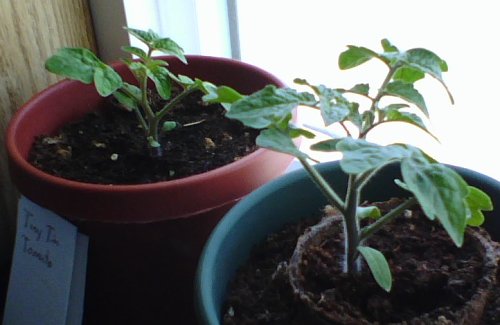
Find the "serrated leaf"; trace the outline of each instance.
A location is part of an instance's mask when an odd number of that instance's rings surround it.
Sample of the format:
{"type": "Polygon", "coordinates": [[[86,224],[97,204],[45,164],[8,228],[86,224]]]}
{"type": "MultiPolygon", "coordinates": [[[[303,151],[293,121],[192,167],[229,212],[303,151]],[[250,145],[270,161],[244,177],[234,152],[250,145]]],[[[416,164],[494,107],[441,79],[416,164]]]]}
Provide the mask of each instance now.
{"type": "Polygon", "coordinates": [[[399,81],[395,81],[388,84],[384,90],[384,95],[395,96],[403,99],[409,102],[414,104],[428,117],[428,113],[424,98],[413,86],[412,84],[406,83],[399,81]]]}
{"type": "Polygon", "coordinates": [[[357,249],[363,257],[367,263],[374,278],[378,285],[387,292],[390,292],[392,285],[392,277],[389,265],[383,254],[379,251],[370,247],[363,246],[359,246],[357,249]]]}
{"type": "Polygon", "coordinates": [[[356,215],[359,220],[365,219],[366,218],[377,219],[381,217],[381,212],[379,208],[375,206],[369,206],[365,207],[358,207],[357,210],[356,215]]]}
{"type": "Polygon", "coordinates": [[[172,85],[169,72],[165,67],[153,65],[153,66],[149,65],[146,70],[147,75],[154,83],[157,91],[160,96],[164,99],[170,99],[172,90],[172,85]]]}
{"type": "Polygon", "coordinates": [[[313,95],[308,93],[300,93],[293,89],[289,88],[277,88],[271,84],[261,90],[243,98],[232,105],[230,111],[226,113],[226,117],[233,119],[239,120],[247,126],[258,129],[266,128],[273,124],[286,118],[299,104],[311,104],[315,103],[315,99],[313,95]]]}
{"type": "Polygon", "coordinates": [[[288,154],[296,157],[305,159],[309,157],[306,154],[301,152],[296,146],[290,136],[285,131],[274,128],[271,128],[261,131],[260,135],[256,139],[256,144],[261,147],[288,154]]]}
{"type": "Polygon", "coordinates": [[[339,91],[320,85],[314,88],[319,98],[319,104],[321,113],[325,126],[328,126],[335,123],[343,121],[350,113],[350,103],[342,95],[339,91]]]}
{"type": "Polygon", "coordinates": [[[128,53],[135,55],[143,60],[147,60],[148,57],[146,52],[143,50],[139,48],[131,46],[121,46],[122,50],[128,53]]]}
{"type": "Polygon", "coordinates": [[[385,112],[385,116],[387,121],[392,122],[402,122],[410,124],[415,126],[421,129],[431,136],[435,139],[438,140],[436,136],[435,136],[429,131],[421,118],[417,115],[413,113],[406,112],[395,109],[390,109],[385,112]]]}
{"type": "Polygon", "coordinates": [[[366,62],[375,57],[378,57],[378,54],[369,49],[364,47],[352,46],[348,46],[348,50],[345,51],[340,54],[338,62],[339,68],[343,70],[352,68],[360,65],[366,62]]]}
{"type": "Polygon", "coordinates": [[[318,97],[320,110],[325,126],[329,126],[330,125],[344,120],[348,115],[349,117],[351,103],[343,96],[343,90],[333,89],[327,87],[323,85],[316,86],[311,84],[304,79],[294,79],[296,84],[309,86],[318,97]]]}
{"type": "Polygon", "coordinates": [[[431,162],[422,155],[415,154],[401,161],[401,169],[404,182],[408,188],[416,197],[426,215],[432,220],[437,218],[457,246],[460,247],[463,243],[464,233],[467,220],[467,207],[464,201],[469,194],[468,184],[455,171],[441,164],[431,162]]]}
{"type": "Polygon", "coordinates": [[[62,48],[57,53],[46,60],[45,67],[48,71],[71,79],[78,80],[86,84],[91,84],[94,80],[94,72],[95,68],[103,64],[105,64],[95,56],[96,55],[89,50],[84,48],[62,48]]]}
{"type": "Polygon", "coordinates": [[[330,139],[322,141],[321,141],[310,146],[311,151],[312,150],[326,152],[334,152],[338,151],[336,147],[339,142],[343,140],[344,139],[330,139]]]}
{"type": "Polygon", "coordinates": [[[345,173],[352,174],[360,174],[383,166],[391,162],[398,161],[412,154],[410,149],[409,151],[405,146],[395,144],[393,145],[383,146],[360,139],[355,139],[348,137],[342,139],[336,146],[336,150],[343,152],[343,157],[340,163],[342,169],[345,173]]]}
{"type": "Polygon", "coordinates": [[[420,70],[410,67],[406,66],[403,66],[396,71],[393,77],[393,80],[401,81],[407,83],[413,83],[425,77],[425,73],[424,73],[420,70]]]}
{"type": "Polygon", "coordinates": [[[469,194],[466,198],[466,203],[468,207],[470,213],[467,221],[467,225],[472,226],[478,226],[482,225],[485,219],[482,211],[493,211],[493,204],[490,197],[486,193],[479,189],[475,187],[469,186],[469,194]]]}
{"type": "Polygon", "coordinates": [[[382,39],[381,42],[382,47],[385,52],[399,52],[398,48],[391,44],[389,40],[387,39],[382,39]]]}
{"type": "Polygon", "coordinates": [[[187,61],[185,56],[184,55],[184,51],[176,42],[169,38],[163,38],[155,40],[151,43],[151,48],[162,52],[166,54],[172,55],[176,57],[184,63],[187,64],[187,61]]]}
{"type": "Polygon", "coordinates": [[[110,95],[117,90],[123,86],[123,82],[119,74],[113,69],[109,66],[102,64],[101,66],[95,67],[94,72],[94,81],[96,89],[101,96],[105,97],[110,95]]]}

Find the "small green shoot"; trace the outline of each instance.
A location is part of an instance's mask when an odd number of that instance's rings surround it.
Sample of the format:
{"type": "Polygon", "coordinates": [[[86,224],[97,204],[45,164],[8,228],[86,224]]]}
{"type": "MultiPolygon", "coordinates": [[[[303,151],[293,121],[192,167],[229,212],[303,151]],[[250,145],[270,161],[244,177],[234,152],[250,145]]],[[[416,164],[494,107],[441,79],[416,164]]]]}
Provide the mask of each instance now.
{"type": "Polygon", "coordinates": [[[483,210],[493,209],[489,196],[478,189],[470,186],[452,169],[437,162],[418,148],[405,144],[394,144],[383,146],[366,140],[367,136],[373,129],[390,122],[402,122],[419,128],[433,136],[423,121],[429,117],[426,101],[415,86],[415,82],[429,75],[443,85],[453,104],[453,98],[441,76],[448,68],[446,62],[429,50],[418,48],[401,51],[384,38],[381,53],[363,47],[351,46],[340,55],[338,63],[341,70],[354,68],[371,60],[378,60],[387,67],[387,74],[377,89],[366,83],[359,83],[349,89],[331,88],[321,85],[313,85],[302,79],[294,80],[298,85],[305,86],[311,91],[300,92],[291,88],[280,89],[270,86],[233,103],[227,117],[239,120],[248,126],[262,130],[256,142],[262,147],[296,156],[327,199],[328,203],[338,209],[343,217],[345,236],[346,273],[359,272],[359,255],[365,259],[377,283],[386,291],[391,291],[392,279],[388,263],[382,253],[363,244],[365,240],[406,210],[418,203],[429,219],[439,221],[457,246],[462,247],[466,225],[479,226],[484,220],[483,210]],[[311,158],[297,147],[293,139],[299,136],[315,137],[311,132],[292,124],[292,111],[299,106],[320,111],[326,127],[339,123],[345,131],[345,136],[333,138],[315,143],[310,149],[326,152],[341,152],[343,156],[339,166],[349,176],[347,191],[343,197],[336,192],[309,162],[311,158]],[[410,192],[412,196],[384,215],[375,207],[368,209],[361,207],[361,193],[367,182],[385,166],[395,162],[400,164],[402,180],[395,180],[398,185],[410,192]],[[350,99],[358,97],[368,99],[369,107],[363,109],[357,101],[350,99]],[[361,226],[360,220],[370,216],[375,220],[366,226],[361,226]],[[384,107],[381,100],[387,97],[397,100],[384,107]]]}
{"type": "Polygon", "coordinates": [[[154,58],[153,52],[159,52],[174,56],[187,65],[187,61],[182,48],[170,38],[164,38],[152,31],[144,31],[130,28],[126,28],[128,32],[147,46],[147,52],[138,47],[122,46],[122,50],[139,58],[135,60],[125,59],[123,61],[128,67],[136,79],[136,84],[126,83],[112,67],[104,63],[93,53],[89,50],[84,48],[62,48],[45,62],[45,66],[48,71],[87,84],[94,84],[98,93],[104,97],[113,95],[122,107],[135,113],[140,124],[144,130],[146,142],[154,155],[162,155],[160,140],[160,132],[168,132],[180,126],[176,121],[164,121],[166,114],[187,96],[196,91],[201,91],[204,95],[204,100],[208,103],[221,103],[227,105],[243,97],[235,90],[225,86],[218,87],[208,82],[181,75],[177,75],[168,69],[168,62],[154,58]],[[153,83],[156,91],[166,102],[165,106],[155,109],[152,105],[152,101],[148,89],[149,80],[153,83]],[[175,96],[173,91],[174,85],[181,89],[175,96]]]}

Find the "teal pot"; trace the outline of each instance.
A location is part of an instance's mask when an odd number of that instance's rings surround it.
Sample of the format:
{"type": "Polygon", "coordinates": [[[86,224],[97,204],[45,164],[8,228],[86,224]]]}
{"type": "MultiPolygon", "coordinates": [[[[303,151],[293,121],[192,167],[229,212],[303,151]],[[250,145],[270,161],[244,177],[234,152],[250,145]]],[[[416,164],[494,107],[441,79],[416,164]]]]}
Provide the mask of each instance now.
{"type": "MultiPolygon", "coordinates": [[[[221,217],[240,199],[258,187],[283,173],[291,161],[290,156],[260,149],[234,162],[208,172],[176,180],[149,184],[127,185],[112,185],[90,184],[63,179],[38,170],[26,160],[35,136],[53,133],[63,125],[105,105],[105,100],[98,95],[93,85],[85,85],[76,81],[64,80],[41,92],[20,108],[10,122],[6,137],[11,177],[18,190],[32,201],[68,219],[90,238],[84,322],[94,324],[190,324],[195,322],[192,297],[194,276],[198,259],[206,239],[221,217]]],[[[168,62],[172,72],[232,87],[245,94],[250,94],[271,83],[279,87],[285,86],[278,78],[259,68],[239,61],[222,58],[188,55],[188,66],[173,57],[159,57],[168,62]]],[[[126,81],[133,82],[133,76],[122,62],[113,65],[126,81]]]]}
{"type": "MultiPolygon", "coordinates": [[[[286,225],[317,213],[326,203],[320,191],[312,182],[304,170],[297,170],[271,182],[254,191],[230,210],[213,231],[205,247],[199,262],[195,293],[199,322],[205,325],[221,325],[221,313],[227,289],[238,268],[247,260],[254,246],[265,239],[268,235],[281,229],[286,225]]],[[[452,167],[457,171],[472,185],[482,189],[490,195],[497,210],[486,214],[485,227],[495,240],[500,240],[500,182],[479,173],[461,167],[452,167]]],[[[376,201],[383,201],[390,198],[405,195],[402,189],[395,185],[393,180],[401,177],[398,165],[390,165],[381,171],[366,187],[363,192],[363,200],[376,201]]],[[[338,162],[332,162],[317,165],[318,170],[333,186],[336,191],[345,192],[347,177],[341,170],[338,162]]]]}

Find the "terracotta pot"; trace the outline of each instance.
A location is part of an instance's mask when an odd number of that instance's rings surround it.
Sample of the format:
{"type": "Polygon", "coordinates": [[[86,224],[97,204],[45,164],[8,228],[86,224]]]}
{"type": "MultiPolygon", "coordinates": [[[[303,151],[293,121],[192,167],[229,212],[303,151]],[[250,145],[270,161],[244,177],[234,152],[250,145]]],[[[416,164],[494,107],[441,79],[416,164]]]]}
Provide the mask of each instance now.
{"type": "MultiPolygon", "coordinates": [[[[297,170],[281,177],[256,190],[231,209],[215,228],[206,244],[199,263],[195,290],[197,311],[200,323],[208,325],[220,325],[221,315],[228,287],[238,268],[246,262],[254,246],[261,242],[269,235],[281,229],[286,225],[317,214],[327,202],[319,190],[311,180],[304,170],[297,170]]],[[[500,240],[500,182],[479,173],[461,167],[452,167],[471,185],[480,188],[490,195],[497,210],[485,213],[486,219],[484,226],[494,240],[500,240]]],[[[393,180],[401,177],[398,165],[390,165],[377,174],[365,187],[362,199],[374,202],[386,200],[393,197],[407,195],[401,188],[394,184],[393,180]]],[[[347,177],[341,170],[338,162],[318,164],[317,169],[338,192],[345,192],[347,185],[347,177]]]]}
{"type": "MultiPolygon", "coordinates": [[[[52,133],[65,124],[103,106],[105,101],[98,95],[93,86],[65,80],[39,93],[20,109],[11,121],[7,133],[7,150],[9,158],[11,178],[21,193],[36,203],[65,217],[79,226],[80,230],[90,236],[90,246],[86,298],[86,321],[94,323],[156,323],[162,321],[173,324],[189,324],[193,314],[191,309],[192,281],[198,256],[209,232],[227,210],[249,192],[282,173],[292,160],[288,156],[261,149],[235,162],[209,172],[172,181],[140,185],[94,185],[63,179],[45,173],[31,166],[26,159],[34,138],[39,135],[52,133]]],[[[284,86],[276,77],[256,67],[235,60],[198,56],[186,56],[189,64],[185,65],[176,59],[161,57],[169,62],[171,70],[177,73],[233,87],[246,95],[270,84],[284,86]]],[[[113,65],[125,80],[132,81],[132,75],[122,63],[113,65]]]]}

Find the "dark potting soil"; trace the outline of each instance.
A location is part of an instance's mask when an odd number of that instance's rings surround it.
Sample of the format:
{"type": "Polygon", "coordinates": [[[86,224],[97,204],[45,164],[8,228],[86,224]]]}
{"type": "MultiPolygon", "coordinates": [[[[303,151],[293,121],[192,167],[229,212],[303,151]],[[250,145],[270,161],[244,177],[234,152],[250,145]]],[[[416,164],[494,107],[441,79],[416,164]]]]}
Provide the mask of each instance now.
{"type": "Polygon", "coordinates": [[[164,154],[160,157],[153,157],[148,151],[143,130],[139,124],[134,113],[116,107],[110,100],[108,107],[89,114],[82,120],[63,127],[58,134],[41,136],[35,141],[29,156],[30,163],[48,173],[65,178],[89,183],[110,184],[141,184],[176,179],[205,172],[230,163],[256,150],[255,141],[256,131],[244,127],[241,123],[224,117],[225,110],[219,105],[203,105],[199,94],[193,94],[167,114],[165,120],[176,121],[182,125],[188,125],[163,134],[160,138],[164,154]]]}
{"type": "MultiPolygon", "coordinates": [[[[318,294],[325,293],[331,303],[335,304],[336,299],[347,301],[354,306],[370,321],[385,324],[409,319],[442,306],[459,306],[473,294],[482,265],[481,257],[475,251],[472,245],[468,245],[467,238],[462,248],[456,248],[442,227],[430,221],[418,209],[409,216],[396,218],[392,223],[374,235],[368,245],[383,252],[389,262],[393,278],[393,287],[389,295],[375,283],[366,265],[363,265],[362,272],[354,277],[342,275],[341,258],[339,254],[343,252],[343,236],[339,226],[339,235],[328,239],[308,259],[308,289],[318,294]],[[328,289],[335,288],[335,295],[328,295],[328,289]]],[[[270,235],[264,243],[256,248],[249,260],[238,272],[230,287],[227,300],[223,309],[223,320],[225,325],[246,324],[282,324],[301,325],[314,324],[292,294],[286,269],[298,238],[306,228],[318,222],[318,218],[312,217],[286,227],[280,232],[270,235]]],[[[500,289],[498,285],[483,317],[483,325],[500,324],[500,289]]]]}

